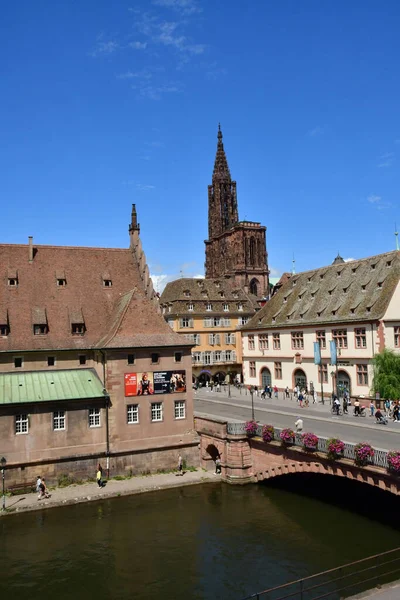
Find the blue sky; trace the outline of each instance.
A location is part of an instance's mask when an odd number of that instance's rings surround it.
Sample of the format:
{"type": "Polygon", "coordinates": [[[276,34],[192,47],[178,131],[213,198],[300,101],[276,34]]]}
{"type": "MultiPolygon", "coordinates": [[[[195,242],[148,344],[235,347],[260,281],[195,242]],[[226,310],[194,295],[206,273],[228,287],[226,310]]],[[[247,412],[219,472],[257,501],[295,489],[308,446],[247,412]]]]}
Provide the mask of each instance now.
{"type": "Polygon", "coordinates": [[[218,124],[220,120],[231,174],[238,184],[239,217],[266,224],[270,268],[274,275],[290,269],[294,252],[298,272],[331,263],[339,250],[344,258],[358,258],[394,249],[394,223],[400,223],[400,79],[397,73],[400,55],[400,2],[357,0],[147,0],[135,1],[86,0],[65,2],[21,0],[3,4],[0,26],[2,49],[0,112],[0,190],[3,213],[2,242],[26,243],[29,234],[43,244],[127,247],[131,204],[136,202],[144,247],[152,273],[162,279],[202,274],[204,261],[204,241],[207,237],[207,186],[211,181],[218,124]]]}

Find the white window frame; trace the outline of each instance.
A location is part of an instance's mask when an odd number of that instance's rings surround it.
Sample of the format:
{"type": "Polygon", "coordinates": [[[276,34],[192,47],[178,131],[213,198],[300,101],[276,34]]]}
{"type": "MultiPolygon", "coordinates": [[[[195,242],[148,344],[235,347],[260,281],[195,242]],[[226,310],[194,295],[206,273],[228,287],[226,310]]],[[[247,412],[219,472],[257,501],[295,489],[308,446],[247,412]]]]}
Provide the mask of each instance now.
{"type": "Polygon", "coordinates": [[[15,434],[17,435],[21,435],[28,434],[29,432],[29,417],[27,413],[23,413],[15,415],[15,434]]]}
{"type": "Polygon", "coordinates": [[[186,417],[186,405],[185,401],[181,400],[179,400],[174,402],[174,412],[175,420],[179,420],[187,418],[186,417]]]}
{"type": "Polygon", "coordinates": [[[211,312],[212,310],[212,305],[211,303],[207,303],[206,306],[206,311],[211,312]]]}
{"type": "Polygon", "coordinates": [[[198,364],[201,363],[201,352],[196,351],[198,352],[193,352],[192,357],[192,361],[194,364],[198,364]]]}
{"type": "Polygon", "coordinates": [[[223,311],[225,312],[229,312],[230,308],[229,309],[229,305],[228,303],[224,303],[223,306],[223,311]]]}
{"type": "Polygon", "coordinates": [[[128,425],[133,424],[138,424],[139,422],[139,405],[137,404],[129,404],[131,405],[127,405],[127,423],[128,425]]]}
{"type": "Polygon", "coordinates": [[[162,422],[163,420],[163,403],[161,402],[154,402],[156,403],[151,403],[151,422],[162,422]]]}
{"type": "Polygon", "coordinates": [[[88,416],[89,428],[94,428],[101,427],[101,409],[99,408],[90,408],[88,412],[88,416]]]}
{"type": "Polygon", "coordinates": [[[61,410],[59,411],[54,411],[53,414],[53,431],[65,431],[66,429],[66,416],[65,411],[61,410]]]}

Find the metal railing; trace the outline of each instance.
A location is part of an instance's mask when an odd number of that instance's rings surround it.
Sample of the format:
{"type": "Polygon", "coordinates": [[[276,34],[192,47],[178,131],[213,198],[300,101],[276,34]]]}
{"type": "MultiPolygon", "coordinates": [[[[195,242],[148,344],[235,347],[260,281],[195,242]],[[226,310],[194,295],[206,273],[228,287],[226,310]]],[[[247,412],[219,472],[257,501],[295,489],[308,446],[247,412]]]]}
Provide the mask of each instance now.
{"type": "MultiPolygon", "coordinates": [[[[388,451],[383,449],[378,449],[374,448],[375,453],[368,465],[375,466],[384,468],[388,468],[388,463],[387,459],[388,451]]],[[[227,423],[227,433],[231,435],[246,435],[245,426],[245,422],[241,423],[227,423]]],[[[354,460],[355,456],[354,448],[357,445],[346,441],[343,454],[343,458],[354,460]]],[[[318,436],[318,451],[320,452],[327,453],[327,443],[329,438],[321,437],[318,436]]],[[[303,447],[303,444],[300,433],[296,433],[294,442],[292,445],[299,447],[303,447]]],[[[274,427],[274,439],[278,441],[280,440],[280,434],[283,428],[274,427]]],[[[258,425],[256,435],[262,437],[262,424],[258,425]]]]}
{"type": "Polygon", "coordinates": [[[400,547],[392,550],[350,563],[282,585],[270,588],[243,598],[242,600],[284,600],[288,599],[297,600],[320,600],[326,598],[330,600],[339,600],[384,584],[392,582],[400,575],[400,547]]]}

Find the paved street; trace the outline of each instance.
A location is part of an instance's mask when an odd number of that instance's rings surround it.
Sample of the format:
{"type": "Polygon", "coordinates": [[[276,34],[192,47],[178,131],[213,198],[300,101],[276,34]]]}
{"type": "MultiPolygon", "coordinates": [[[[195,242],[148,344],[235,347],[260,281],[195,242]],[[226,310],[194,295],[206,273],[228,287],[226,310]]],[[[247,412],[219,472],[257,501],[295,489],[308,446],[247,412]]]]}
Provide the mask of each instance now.
{"type": "MultiPolygon", "coordinates": [[[[369,441],[377,448],[386,449],[400,449],[400,423],[394,423],[390,420],[387,426],[376,424],[374,418],[369,417],[369,409],[366,417],[353,417],[353,409],[349,407],[349,414],[338,417],[331,414],[330,397],[326,401],[324,406],[320,403],[312,404],[307,408],[300,408],[295,399],[289,400],[282,398],[282,393],[279,393],[279,398],[263,399],[254,395],[254,407],[256,420],[262,423],[268,423],[280,427],[293,427],[297,416],[301,416],[304,422],[304,431],[311,431],[321,436],[330,437],[336,436],[347,442],[369,441]]],[[[195,393],[194,407],[195,413],[223,418],[234,421],[242,421],[251,419],[251,397],[249,392],[243,389],[241,393],[231,385],[231,397],[228,397],[228,389],[224,389],[220,392],[212,392],[202,388],[195,393]]]]}

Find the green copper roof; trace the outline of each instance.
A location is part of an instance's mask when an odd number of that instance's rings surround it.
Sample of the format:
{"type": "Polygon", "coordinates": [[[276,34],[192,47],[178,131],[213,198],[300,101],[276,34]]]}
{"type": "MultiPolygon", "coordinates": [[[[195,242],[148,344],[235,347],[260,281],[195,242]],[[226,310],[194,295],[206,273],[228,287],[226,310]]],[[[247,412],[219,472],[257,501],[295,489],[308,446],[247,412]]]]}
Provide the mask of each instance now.
{"type": "Polygon", "coordinates": [[[0,373],[0,404],[14,404],[30,402],[38,402],[95,398],[104,397],[102,383],[93,369],[75,369],[70,370],[5,373],[0,373]]]}

